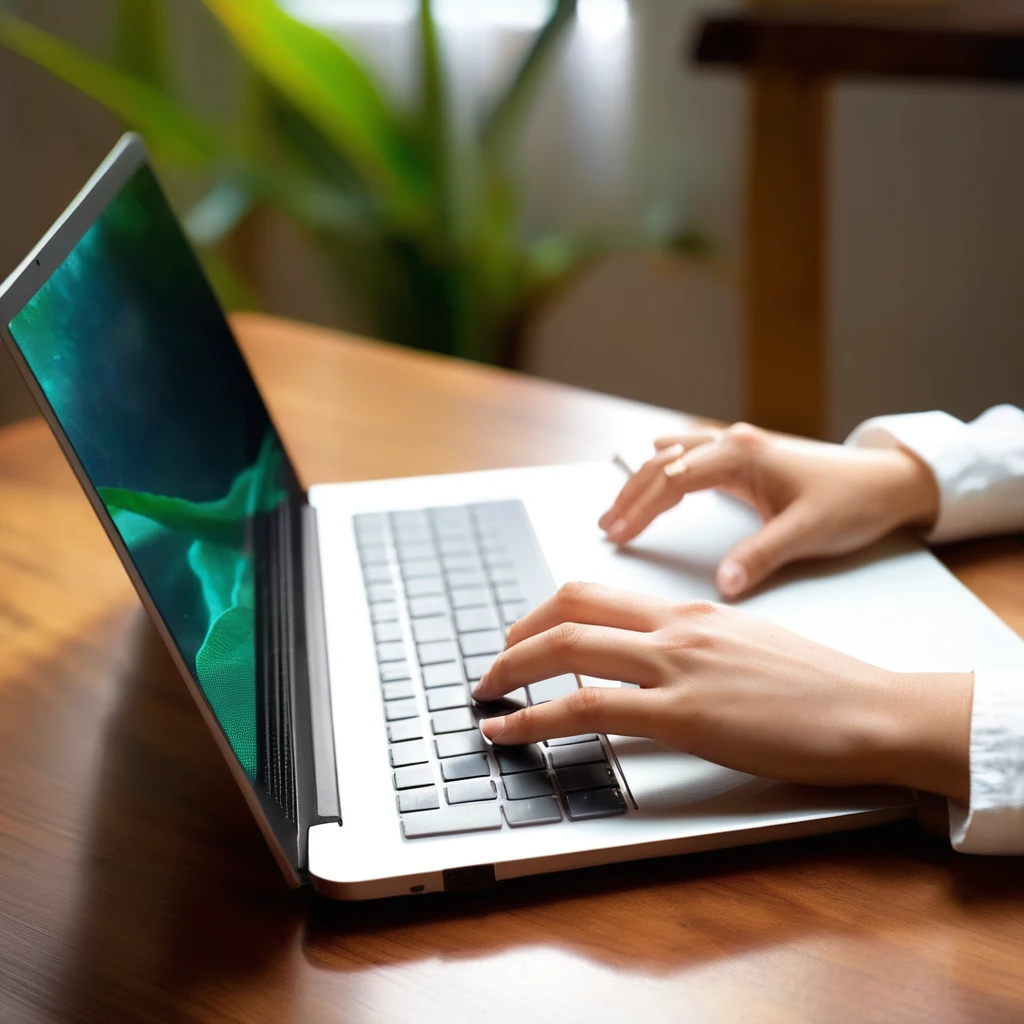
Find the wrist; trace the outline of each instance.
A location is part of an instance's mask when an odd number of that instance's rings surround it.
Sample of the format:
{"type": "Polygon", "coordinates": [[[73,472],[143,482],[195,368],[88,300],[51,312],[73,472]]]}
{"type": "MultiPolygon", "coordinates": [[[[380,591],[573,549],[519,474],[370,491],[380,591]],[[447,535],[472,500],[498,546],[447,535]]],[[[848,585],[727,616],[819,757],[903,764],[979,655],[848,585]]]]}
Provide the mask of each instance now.
{"type": "Polygon", "coordinates": [[[890,500],[899,525],[928,530],[934,525],[938,517],[940,506],[940,491],[934,474],[926,463],[910,450],[903,448],[895,448],[888,452],[890,465],[890,500]]]}
{"type": "Polygon", "coordinates": [[[889,782],[916,790],[940,795],[967,805],[970,797],[970,769],[969,762],[973,677],[971,673],[894,674],[889,709],[888,750],[889,782]]]}

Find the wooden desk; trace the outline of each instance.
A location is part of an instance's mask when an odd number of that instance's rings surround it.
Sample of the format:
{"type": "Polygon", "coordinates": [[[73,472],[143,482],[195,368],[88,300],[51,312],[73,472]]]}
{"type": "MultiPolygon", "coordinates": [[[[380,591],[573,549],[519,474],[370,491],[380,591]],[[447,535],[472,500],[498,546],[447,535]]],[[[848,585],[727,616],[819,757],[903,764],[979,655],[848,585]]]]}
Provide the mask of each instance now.
{"type": "MultiPolygon", "coordinates": [[[[670,1020],[674,1021],[1015,1020],[1021,1019],[1024,873],[1018,861],[959,857],[912,826],[534,878],[475,895],[336,905],[285,887],[223,763],[74,480],[40,421],[0,431],[0,1021],[390,1023],[395,1022],[670,1020]]],[[[650,436],[679,421],[670,413],[495,371],[332,336],[328,332],[249,317],[238,320],[243,343],[304,476],[312,481],[605,456],[614,440],[650,436]]],[[[953,553],[953,566],[979,593],[1024,631],[1024,548],[1005,540],[953,553]]]]}
{"type": "Polygon", "coordinates": [[[808,3],[801,0],[753,0],[736,11],[710,14],[701,21],[692,55],[698,64],[743,69],[751,84],[744,285],[746,314],[744,417],[765,427],[823,438],[828,432],[827,253],[829,178],[829,118],[831,85],[843,78],[942,80],[1018,84],[1024,82],[1024,3],[1017,0],[845,0],[808,3]]]}

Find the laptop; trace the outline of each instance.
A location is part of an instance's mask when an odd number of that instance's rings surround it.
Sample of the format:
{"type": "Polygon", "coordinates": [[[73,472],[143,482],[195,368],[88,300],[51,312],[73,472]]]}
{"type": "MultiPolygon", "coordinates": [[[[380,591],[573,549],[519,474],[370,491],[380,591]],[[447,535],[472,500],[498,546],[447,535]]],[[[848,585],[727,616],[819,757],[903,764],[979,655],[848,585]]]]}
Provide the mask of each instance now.
{"type": "MultiPolygon", "coordinates": [[[[605,543],[594,522],[624,479],[613,462],[303,487],[205,277],[161,191],[139,137],[126,135],[49,233],[0,289],[0,330],[157,627],[290,884],[310,883],[329,897],[356,899],[479,888],[516,876],[875,825],[913,814],[912,794],[891,788],[816,789],[757,779],[633,737],[582,735],[514,749],[494,749],[481,737],[479,720],[510,705],[475,705],[468,692],[503,646],[507,626],[569,579],[591,579],[677,599],[716,598],[713,569],[725,550],[759,525],[749,510],[714,492],[690,497],[624,552],[605,543]]],[[[898,535],[858,557],[794,571],[744,602],[751,610],[847,652],[896,669],[1024,668],[1024,644],[912,539],[898,535]]],[[[562,676],[527,687],[511,699],[521,704],[557,699],[583,685],[621,684],[562,676]]]]}

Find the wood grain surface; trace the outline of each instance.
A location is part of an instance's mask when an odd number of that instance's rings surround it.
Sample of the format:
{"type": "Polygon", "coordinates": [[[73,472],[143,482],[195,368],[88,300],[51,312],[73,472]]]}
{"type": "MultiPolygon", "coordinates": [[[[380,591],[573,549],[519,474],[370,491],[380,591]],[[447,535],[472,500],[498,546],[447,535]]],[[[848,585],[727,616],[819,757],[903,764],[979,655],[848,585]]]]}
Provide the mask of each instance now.
{"type": "MultiPolygon", "coordinates": [[[[1024,1017],[1024,884],[1018,860],[961,857],[914,825],[521,880],[483,893],[339,905],[285,888],[245,806],[93,515],[43,424],[35,419],[0,432],[0,1022],[341,1022],[353,1024],[495,1021],[1018,1021],[1024,1017]]],[[[655,435],[680,421],[673,413],[279,322],[247,317],[237,321],[246,351],[306,481],[430,472],[605,456],[614,443],[655,435]]],[[[1024,629],[1024,547],[1007,539],[951,551],[953,570],[1019,630],[1024,629]]]]}

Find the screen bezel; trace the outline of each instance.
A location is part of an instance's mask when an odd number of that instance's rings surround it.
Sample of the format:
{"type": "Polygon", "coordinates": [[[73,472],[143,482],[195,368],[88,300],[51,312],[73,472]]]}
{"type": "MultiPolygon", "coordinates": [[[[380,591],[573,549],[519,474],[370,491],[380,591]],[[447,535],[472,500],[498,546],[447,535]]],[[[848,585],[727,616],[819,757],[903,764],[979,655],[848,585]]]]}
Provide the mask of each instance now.
{"type": "MultiPolygon", "coordinates": [[[[176,644],[136,568],[129,551],[63,429],[53,409],[10,332],[9,325],[58,268],[135,173],[150,163],[143,140],[133,132],[123,136],[83,189],[22,263],[0,287],[0,335],[62,450],[117,553],[146,610],[160,634],[244,796],[288,883],[296,887],[304,881],[302,821],[290,822],[271,798],[245,773],[211,707],[176,644]]],[[[282,449],[290,495],[297,517],[307,500],[282,439],[282,449]]],[[[296,758],[296,773],[301,769],[304,758],[296,758]]],[[[297,790],[305,789],[304,780],[296,779],[297,790]]]]}

